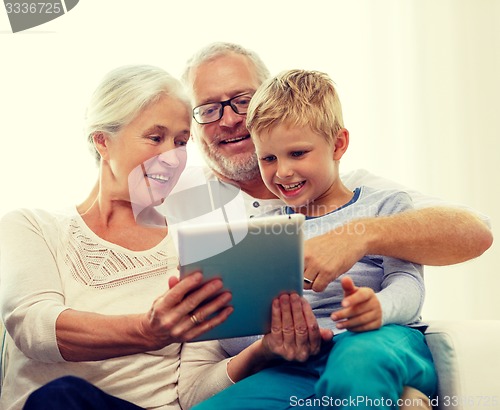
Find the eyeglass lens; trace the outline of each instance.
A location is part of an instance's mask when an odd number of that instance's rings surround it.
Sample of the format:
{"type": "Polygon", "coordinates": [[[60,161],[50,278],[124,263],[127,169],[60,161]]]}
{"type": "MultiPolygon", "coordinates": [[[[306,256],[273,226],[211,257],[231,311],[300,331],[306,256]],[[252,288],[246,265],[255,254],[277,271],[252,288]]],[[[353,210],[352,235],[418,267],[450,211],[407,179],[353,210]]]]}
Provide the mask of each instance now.
{"type": "Polygon", "coordinates": [[[246,94],[237,96],[225,101],[204,104],[193,109],[193,117],[198,123],[203,124],[214,122],[219,120],[222,118],[225,106],[229,105],[235,113],[242,115],[247,113],[248,107],[251,99],[251,95],[246,94]]]}

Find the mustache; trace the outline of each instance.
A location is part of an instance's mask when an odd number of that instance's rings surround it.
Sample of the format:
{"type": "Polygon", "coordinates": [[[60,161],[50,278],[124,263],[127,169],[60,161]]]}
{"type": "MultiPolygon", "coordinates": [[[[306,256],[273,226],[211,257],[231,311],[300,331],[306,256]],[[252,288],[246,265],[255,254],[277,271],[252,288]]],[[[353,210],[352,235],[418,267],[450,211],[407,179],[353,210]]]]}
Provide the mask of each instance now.
{"type": "Polygon", "coordinates": [[[249,135],[249,131],[244,127],[240,127],[237,129],[233,130],[230,132],[225,132],[215,135],[211,142],[210,141],[210,145],[217,145],[226,140],[238,137],[239,136],[244,136],[249,135]]]}

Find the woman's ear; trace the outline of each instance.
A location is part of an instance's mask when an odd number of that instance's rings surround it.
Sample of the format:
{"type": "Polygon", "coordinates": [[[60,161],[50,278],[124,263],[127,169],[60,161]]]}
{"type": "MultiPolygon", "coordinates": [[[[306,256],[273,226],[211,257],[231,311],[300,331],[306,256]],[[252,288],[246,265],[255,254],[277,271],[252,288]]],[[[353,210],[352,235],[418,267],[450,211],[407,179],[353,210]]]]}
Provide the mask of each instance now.
{"type": "Polygon", "coordinates": [[[93,134],[93,141],[95,148],[99,153],[102,159],[107,159],[108,147],[108,139],[106,134],[102,132],[97,132],[93,134]]]}
{"type": "Polygon", "coordinates": [[[349,133],[347,129],[343,128],[341,128],[338,132],[335,139],[334,148],[333,159],[336,160],[340,160],[346,151],[348,147],[349,143],[349,133]]]}

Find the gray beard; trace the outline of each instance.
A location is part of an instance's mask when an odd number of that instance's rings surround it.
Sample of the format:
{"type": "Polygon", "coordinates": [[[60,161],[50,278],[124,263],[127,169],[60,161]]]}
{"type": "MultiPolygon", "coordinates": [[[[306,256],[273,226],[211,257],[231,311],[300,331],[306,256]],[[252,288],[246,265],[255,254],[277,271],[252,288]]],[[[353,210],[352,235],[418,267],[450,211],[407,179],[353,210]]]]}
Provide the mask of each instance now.
{"type": "Polygon", "coordinates": [[[216,146],[209,145],[200,141],[198,145],[203,156],[207,164],[211,169],[229,180],[236,182],[245,182],[250,181],[258,177],[260,173],[258,165],[258,161],[255,151],[247,158],[227,158],[218,151],[216,146]]]}
{"type": "Polygon", "coordinates": [[[207,152],[203,150],[204,157],[209,167],[217,173],[232,181],[239,182],[244,182],[252,180],[259,176],[260,171],[259,170],[257,157],[255,153],[245,162],[241,161],[235,161],[229,158],[223,156],[215,152],[207,152]]]}

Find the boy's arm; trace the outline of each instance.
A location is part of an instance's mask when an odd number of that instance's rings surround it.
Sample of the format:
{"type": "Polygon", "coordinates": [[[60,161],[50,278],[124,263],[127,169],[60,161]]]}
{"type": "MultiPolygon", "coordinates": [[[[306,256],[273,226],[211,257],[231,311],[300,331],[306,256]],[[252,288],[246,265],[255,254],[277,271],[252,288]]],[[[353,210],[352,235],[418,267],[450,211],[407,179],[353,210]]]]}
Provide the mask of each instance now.
{"type": "Polygon", "coordinates": [[[403,325],[418,322],[420,319],[425,297],[425,289],[422,266],[393,258],[383,257],[384,278],[381,284],[381,289],[376,295],[382,306],[382,324],[398,324],[403,325]]]}

